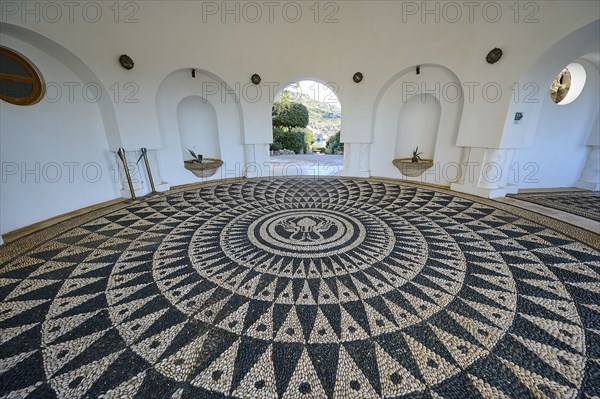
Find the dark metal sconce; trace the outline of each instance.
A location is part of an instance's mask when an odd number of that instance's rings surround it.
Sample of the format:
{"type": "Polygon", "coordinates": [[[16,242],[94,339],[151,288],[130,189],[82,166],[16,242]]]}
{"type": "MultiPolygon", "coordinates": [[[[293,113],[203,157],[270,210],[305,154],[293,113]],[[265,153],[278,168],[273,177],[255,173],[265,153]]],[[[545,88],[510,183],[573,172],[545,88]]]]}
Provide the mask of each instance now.
{"type": "Polygon", "coordinates": [[[501,49],[497,48],[494,48],[494,49],[490,51],[486,57],[486,61],[491,64],[493,64],[498,61],[502,57],[503,53],[501,49]]]}
{"type": "Polygon", "coordinates": [[[363,74],[360,72],[356,72],[353,76],[353,81],[356,83],[360,83],[363,79],[363,74]]]}
{"type": "Polygon", "coordinates": [[[261,79],[260,75],[256,74],[253,74],[251,77],[251,82],[256,85],[260,84],[261,80],[261,79]]]}
{"type": "Polygon", "coordinates": [[[119,57],[119,62],[122,67],[128,70],[130,70],[133,68],[134,64],[133,60],[128,55],[124,54],[119,57]]]}
{"type": "Polygon", "coordinates": [[[193,78],[197,77],[196,76],[196,74],[195,69],[192,69],[191,72],[193,78]]]}
{"type": "Polygon", "coordinates": [[[418,65],[416,68],[416,74],[419,75],[420,75],[421,69],[420,65],[419,67],[418,65]]]}

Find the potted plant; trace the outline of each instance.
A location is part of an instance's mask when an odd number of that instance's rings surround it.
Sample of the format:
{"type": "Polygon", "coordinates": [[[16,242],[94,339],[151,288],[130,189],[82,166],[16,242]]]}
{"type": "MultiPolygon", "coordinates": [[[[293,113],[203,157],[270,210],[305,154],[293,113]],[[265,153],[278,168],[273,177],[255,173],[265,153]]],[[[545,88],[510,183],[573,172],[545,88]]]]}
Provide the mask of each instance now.
{"type": "Polygon", "coordinates": [[[189,152],[193,159],[184,161],[184,167],[188,170],[192,172],[196,176],[202,178],[213,176],[217,171],[223,164],[223,160],[212,158],[206,158],[201,155],[197,155],[192,149],[188,149],[189,152]]]}
{"type": "Polygon", "coordinates": [[[418,152],[418,145],[413,152],[412,157],[408,158],[401,158],[393,160],[393,164],[399,169],[402,174],[406,176],[415,177],[419,176],[425,172],[425,171],[433,166],[433,160],[429,159],[422,159],[421,156],[422,152],[418,152]]]}

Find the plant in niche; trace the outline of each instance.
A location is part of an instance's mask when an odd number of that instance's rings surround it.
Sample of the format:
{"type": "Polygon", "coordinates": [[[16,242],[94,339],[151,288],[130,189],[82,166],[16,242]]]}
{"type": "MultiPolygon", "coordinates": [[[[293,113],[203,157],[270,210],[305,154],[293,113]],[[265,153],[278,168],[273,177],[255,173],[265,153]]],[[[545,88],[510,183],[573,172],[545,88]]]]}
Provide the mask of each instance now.
{"type": "Polygon", "coordinates": [[[422,156],[422,152],[418,152],[418,145],[415,150],[413,152],[412,159],[411,157],[411,162],[415,163],[421,161],[423,161],[422,160],[420,156],[421,154],[422,156]]]}
{"type": "Polygon", "coordinates": [[[411,157],[401,158],[395,159],[392,161],[393,165],[397,167],[402,174],[406,176],[415,177],[419,176],[425,172],[425,171],[433,166],[433,159],[424,159],[420,156],[424,153],[419,151],[418,145],[413,152],[411,157]]]}
{"type": "Polygon", "coordinates": [[[193,150],[189,149],[188,150],[193,159],[188,162],[195,163],[202,163],[203,159],[203,155],[197,155],[193,150]]]}
{"type": "Polygon", "coordinates": [[[222,160],[214,158],[204,157],[203,155],[197,154],[192,150],[188,148],[187,150],[193,159],[184,161],[184,168],[188,170],[198,177],[203,178],[209,177],[214,175],[217,171],[223,164],[222,160]]]}

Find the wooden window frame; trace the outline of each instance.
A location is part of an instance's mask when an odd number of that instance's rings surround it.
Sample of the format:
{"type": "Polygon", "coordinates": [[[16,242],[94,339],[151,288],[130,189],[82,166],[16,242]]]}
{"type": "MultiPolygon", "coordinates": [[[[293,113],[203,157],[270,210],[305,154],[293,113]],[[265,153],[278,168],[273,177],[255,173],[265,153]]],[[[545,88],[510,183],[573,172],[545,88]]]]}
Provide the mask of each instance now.
{"type": "Polygon", "coordinates": [[[45,96],[45,85],[41,73],[31,61],[24,56],[13,50],[4,46],[0,46],[0,54],[12,59],[18,63],[28,72],[29,76],[25,76],[3,73],[0,70],[0,80],[5,80],[28,83],[32,84],[31,94],[25,97],[13,97],[0,93],[0,99],[12,104],[22,106],[37,104],[45,96]]]}

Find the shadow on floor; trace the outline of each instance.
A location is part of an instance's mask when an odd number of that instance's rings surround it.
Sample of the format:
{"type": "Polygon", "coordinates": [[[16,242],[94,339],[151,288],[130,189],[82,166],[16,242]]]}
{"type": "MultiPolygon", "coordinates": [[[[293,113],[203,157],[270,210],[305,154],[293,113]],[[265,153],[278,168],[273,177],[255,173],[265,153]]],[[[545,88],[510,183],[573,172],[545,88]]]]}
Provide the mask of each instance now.
{"type": "Polygon", "coordinates": [[[273,177],[295,177],[299,176],[308,177],[324,177],[339,176],[343,166],[343,155],[321,155],[313,154],[311,155],[288,155],[270,156],[270,162],[273,177]]]}

